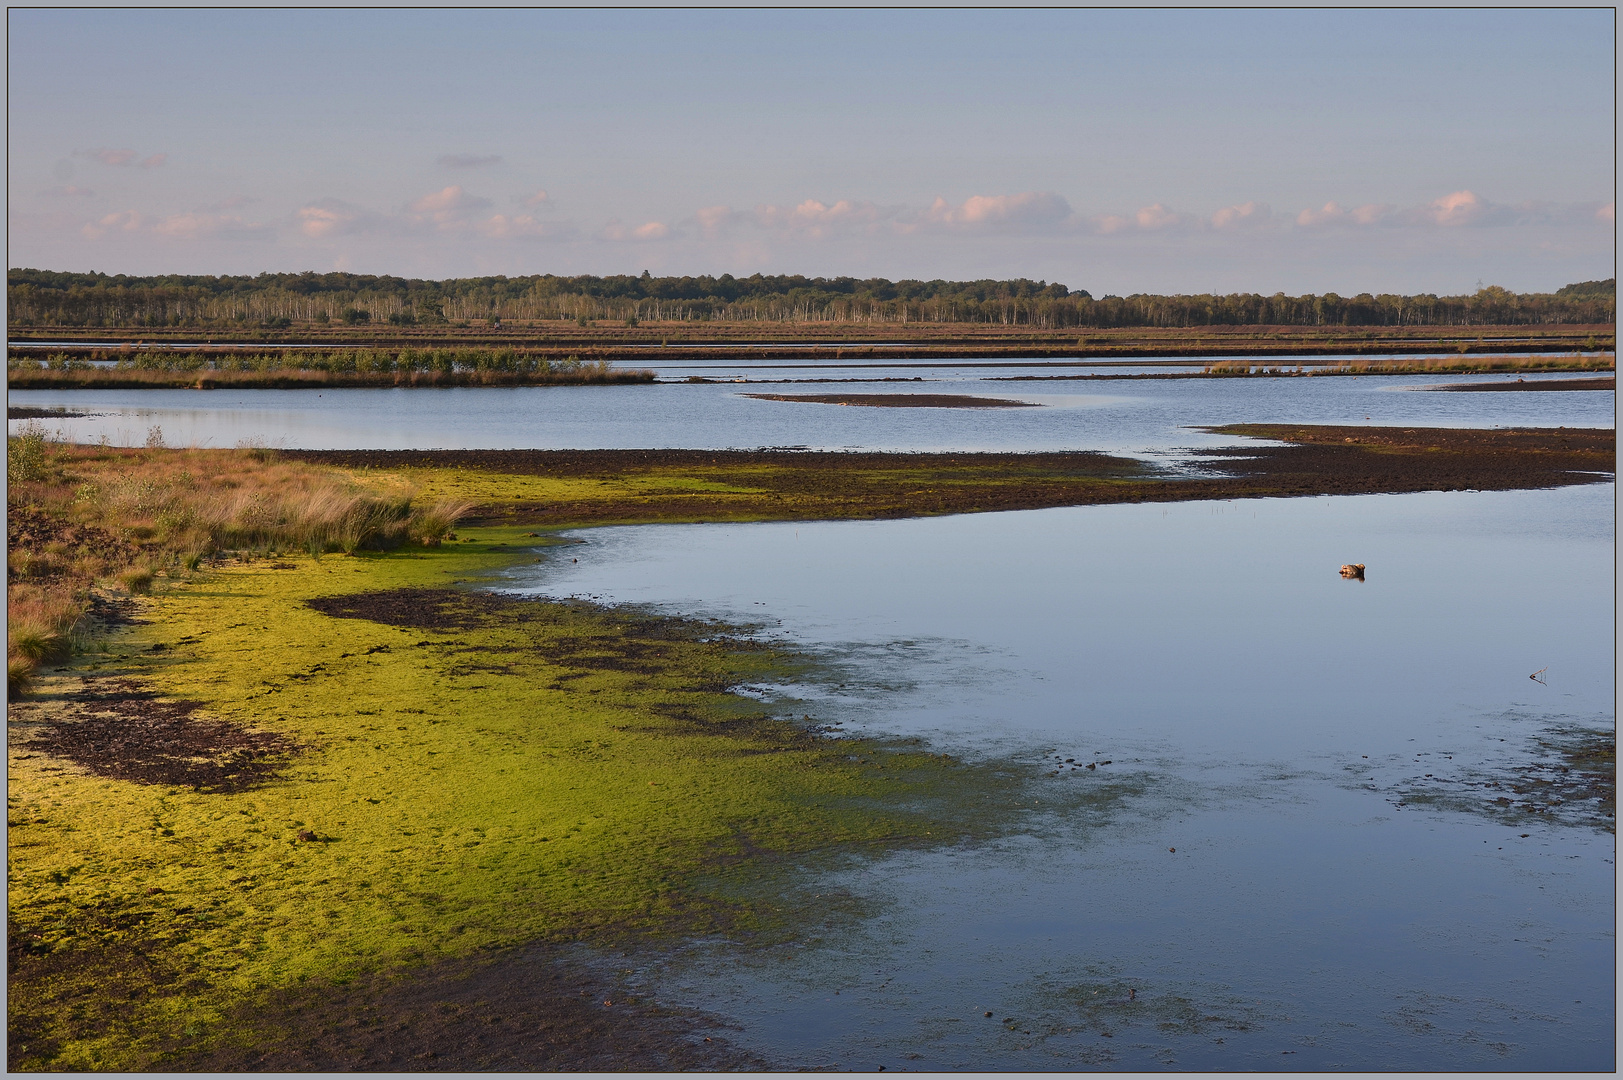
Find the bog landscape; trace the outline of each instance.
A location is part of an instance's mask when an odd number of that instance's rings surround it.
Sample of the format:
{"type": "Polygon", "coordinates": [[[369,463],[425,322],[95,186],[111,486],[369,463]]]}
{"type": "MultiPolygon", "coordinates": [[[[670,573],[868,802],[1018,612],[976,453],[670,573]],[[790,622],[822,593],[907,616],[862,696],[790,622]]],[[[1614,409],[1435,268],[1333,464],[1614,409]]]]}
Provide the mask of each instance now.
{"type": "Polygon", "coordinates": [[[1615,287],[1609,280],[1543,294],[1095,297],[1042,282],[608,277],[423,280],[332,273],[140,278],[11,270],[8,281],[8,1065],[19,1070],[1610,1068],[1613,1060],[1615,287]]]}

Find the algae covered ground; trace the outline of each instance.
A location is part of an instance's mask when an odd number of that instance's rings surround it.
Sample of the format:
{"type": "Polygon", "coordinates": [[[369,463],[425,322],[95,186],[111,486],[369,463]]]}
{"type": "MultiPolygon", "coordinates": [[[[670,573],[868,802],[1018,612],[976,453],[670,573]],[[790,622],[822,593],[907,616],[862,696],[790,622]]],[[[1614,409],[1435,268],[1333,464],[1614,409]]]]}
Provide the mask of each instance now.
{"type": "Polygon", "coordinates": [[[156,1069],[273,1037],[247,1021],[255,1002],[303,985],[332,984],[541,941],[607,943],[622,935],[771,932],[774,893],[725,886],[729,875],[820,852],[962,839],[966,817],[950,809],[967,767],[911,748],[821,737],[728,688],[795,675],[799,660],[717,626],[566,603],[505,598],[454,586],[520,557],[521,530],[493,528],[438,549],[270,561],[182,576],[139,605],[138,620],[42,683],[10,716],[10,1066],[25,1069],[156,1069]]]}

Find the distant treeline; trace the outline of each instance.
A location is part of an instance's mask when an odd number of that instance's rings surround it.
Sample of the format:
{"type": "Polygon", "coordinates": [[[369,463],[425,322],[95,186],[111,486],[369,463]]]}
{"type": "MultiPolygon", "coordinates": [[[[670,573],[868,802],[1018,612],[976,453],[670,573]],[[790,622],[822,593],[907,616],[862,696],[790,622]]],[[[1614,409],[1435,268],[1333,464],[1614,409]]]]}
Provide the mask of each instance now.
{"type": "Polygon", "coordinates": [[[16,269],[8,271],[9,320],[12,326],[199,327],[288,327],[296,323],[428,325],[554,320],[795,322],[978,323],[1043,328],[1171,328],[1218,325],[1336,326],[1415,326],[1609,324],[1615,320],[1615,280],[1571,284],[1553,293],[1516,294],[1495,285],[1461,296],[1228,294],[1101,296],[1058,284],[1024,279],[960,282],[759,275],[747,277],[560,276],[488,277],[438,281],[342,273],[132,277],[16,269]]]}

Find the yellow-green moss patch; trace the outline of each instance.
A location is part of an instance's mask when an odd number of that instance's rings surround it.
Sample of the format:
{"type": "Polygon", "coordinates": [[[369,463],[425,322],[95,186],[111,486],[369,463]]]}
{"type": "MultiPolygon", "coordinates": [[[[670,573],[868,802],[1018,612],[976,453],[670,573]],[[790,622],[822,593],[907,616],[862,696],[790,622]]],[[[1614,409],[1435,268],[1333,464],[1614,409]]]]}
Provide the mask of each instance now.
{"type": "Polygon", "coordinates": [[[124,630],[70,671],[47,679],[40,699],[14,707],[10,724],[11,1063],[19,1068],[152,1068],[165,1054],[223,1037],[221,1019],[268,990],[464,955],[525,941],[602,939],[613,934],[747,928],[772,918],[770,906],[726,899],[704,883],[740,860],[889,843],[938,842],[963,834],[932,812],[963,767],[921,751],[814,737],[726,688],[785,674],[797,661],[717,627],[544,601],[473,602],[449,625],[425,628],[322,613],[307,601],[404,589],[457,608],[447,581],[475,576],[512,560],[517,530],[482,530],[478,542],[419,552],[293,560],[209,573],[145,601],[148,624],[124,630]],[[210,717],[299,746],[273,778],[234,792],[99,777],[35,745],[46,719],[104,680],[134,680],[172,699],[199,700],[210,717]]]}

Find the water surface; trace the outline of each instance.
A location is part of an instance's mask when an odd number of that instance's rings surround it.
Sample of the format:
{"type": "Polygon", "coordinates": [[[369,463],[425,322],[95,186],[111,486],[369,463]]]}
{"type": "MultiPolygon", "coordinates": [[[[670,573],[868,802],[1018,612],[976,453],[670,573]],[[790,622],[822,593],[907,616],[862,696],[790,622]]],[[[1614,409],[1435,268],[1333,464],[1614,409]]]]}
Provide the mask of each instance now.
{"type": "Polygon", "coordinates": [[[906,521],[666,526],[581,531],[568,555],[514,573],[512,587],[752,621],[836,665],[829,680],[792,688],[795,709],[863,734],[914,736],[970,756],[1012,756],[1034,766],[1034,817],[1011,838],[975,848],[908,853],[816,872],[806,891],[867,902],[875,917],[811,929],[796,948],[700,947],[643,974],[661,994],[737,1019],[743,1044],[787,1062],[857,1068],[1075,1068],[1610,1069],[1613,1059],[1613,835],[1560,806],[1542,815],[1507,813],[1464,779],[1514,775],[1551,731],[1614,730],[1613,493],[1610,484],[1539,492],[1453,493],[1069,508],[906,521]],[[1338,577],[1346,560],[1369,565],[1364,583],[1338,577]],[[1456,791],[1462,801],[1427,805],[1415,792],[1456,791]]]}
{"type": "Polygon", "coordinates": [[[826,377],[861,377],[839,388],[868,392],[941,392],[1010,398],[1044,405],[1027,410],[884,409],[750,399],[742,393],[768,384],[774,392],[833,390],[827,384],[782,384],[783,371],[739,367],[752,383],[667,383],[633,386],[421,389],[261,390],[11,391],[10,403],[96,413],[46,424],[77,441],[141,445],[157,427],[167,444],[229,447],[244,443],[290,448],[407,449],[747,448],[797,446],[825,449],[917,450],[1097,450],[1155,457],[1180,448],[1234,444],[1235,440],[1194,431],[1191,426],[1246,422],[1344,423],[1429,426],[1613,426],[1614,392],[1428,393],[1414,387],[1452,381],[1481,381],[1483,376],[1383,376],[1239,379],[1003,381],[1011,371],[943,367],[927,372],[927,381],[896,383],[870,381],[918,376],[916,369],[825,369],[826,377]]]}

